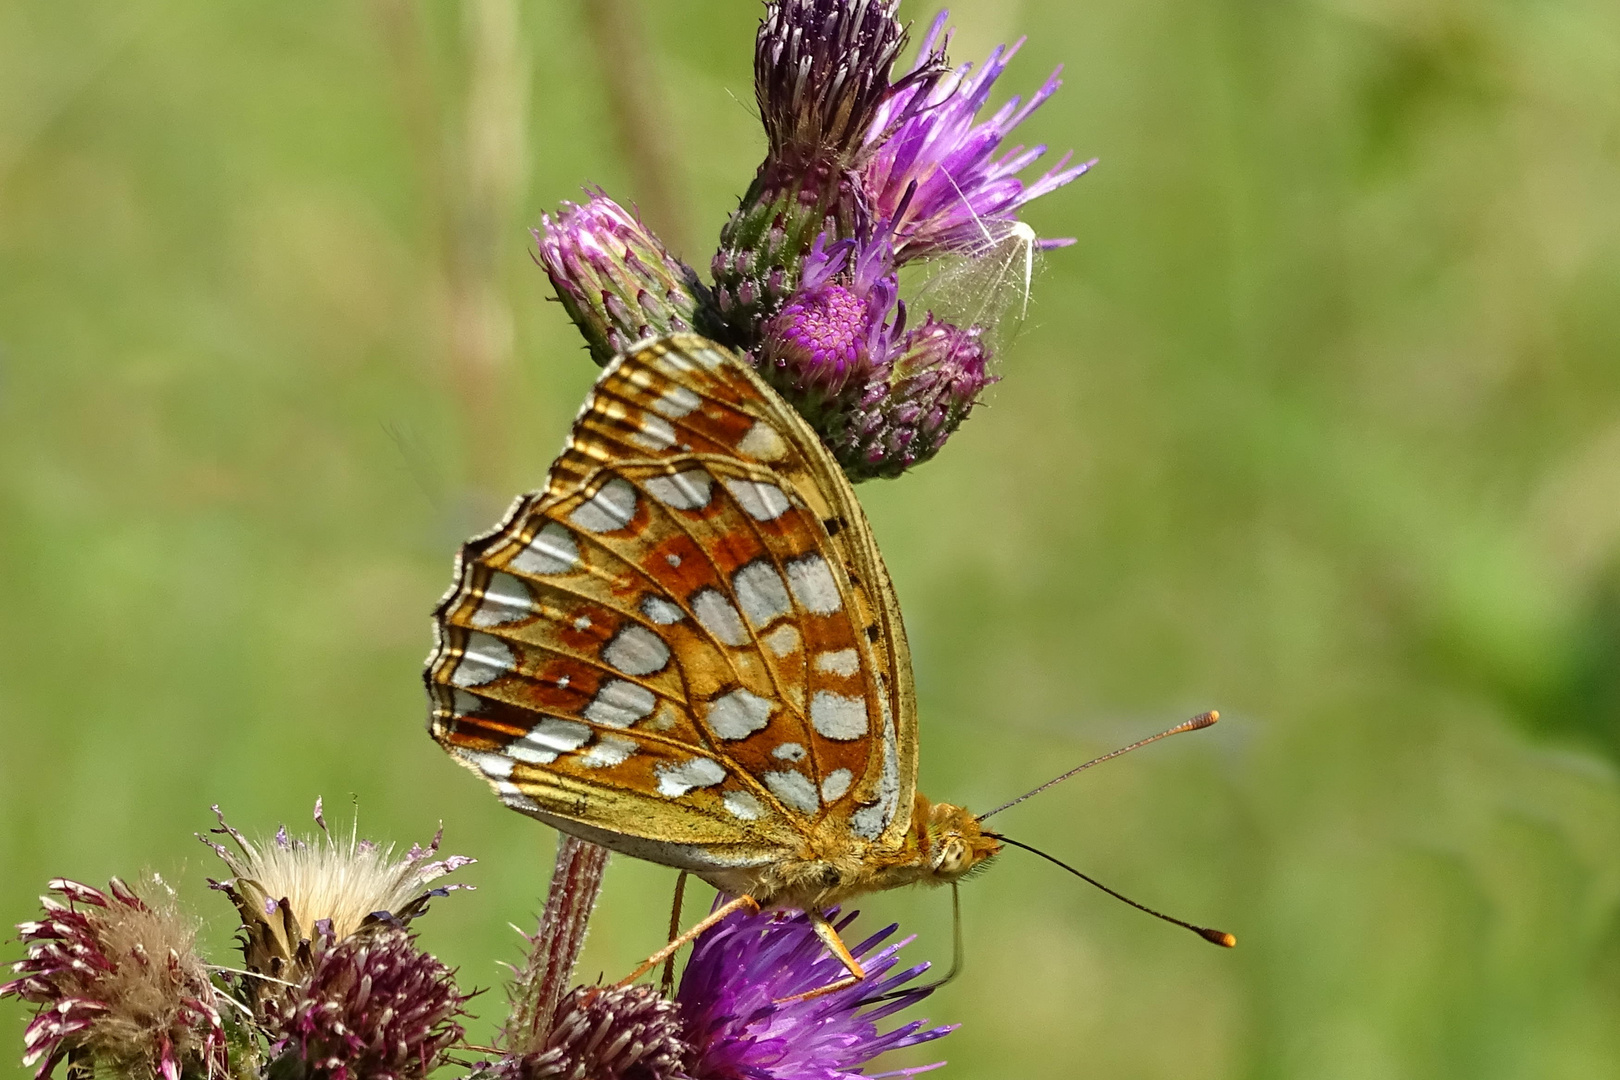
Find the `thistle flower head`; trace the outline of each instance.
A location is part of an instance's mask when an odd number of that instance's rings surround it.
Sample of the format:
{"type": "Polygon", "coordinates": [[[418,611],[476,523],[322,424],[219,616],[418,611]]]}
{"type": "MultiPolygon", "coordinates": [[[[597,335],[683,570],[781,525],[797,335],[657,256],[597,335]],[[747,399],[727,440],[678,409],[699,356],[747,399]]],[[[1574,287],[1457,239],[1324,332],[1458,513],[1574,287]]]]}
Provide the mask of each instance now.
{"type": "Polygon", "coordinates": [[[559,1004],[543,1049],[527,1055],[508,1057],[489,1070],[494,1080],[687,1080],[685,1066],[692,1050],[684,1038],[678,1007],[646,986],[579,986],[570,991],[559,1004]]]}
{"type": "Polygon", "coordinates": [[[12,965],[17,978],[0,986],[0,997],[13,996],[39,1006],[24,1035],[24,1065],[37,1066],[36,1077],[47,1077],[64,1058],[128,1075],[143,1074],[178,1080],[181,1074],[215,1076],[227,1072],[225,1033],[208,972],[194,950],[196,926],[173,906],[172,899],[153,907],[117,878],[105,892],[67,879],[54,879],[49,885],[63,900],[42,896],[43,918],[19,925],[20,938],[28,946],[27,958],[12,965]]]}
{"type": "Polygon", "coordinates": [[[759,355],[761,369],[778,388],[808,412],[849,385],[860,387],[890,360],[889,354],[903,326],[904,308],[896,314],[898,283],[886,235],[864,246],[851,239],[829,244],[824,233],[815,243],[805,261],[800,289],[764,327],[759,355]]]}
{"type": "MultiPolygon", "coordinates": [[[[769,160],[802,166],[815,160],[847,164],[861,149],[880,107],[893,91],[890,80],[893,64],[905,42],[906,30],[897,18],[898,0],[779,0],[769,3],[755,39],[755,93],[768,140],[769,160]]],[[[932,73],[922,64],[906,78],[908,82],[920,82],[932,73]]]]}
{"type": "MultiPolygon", "coordinates": [[[[970,251],[994,233],[986,224],[1014,222],[1019,207],[1074,180],[1095,162],[1070,166],[1068,153],[1037,179],[1027,182],[1018,175],[1046,152],[1045,145],[999,151],[1003,139],[1062,85],[1056,70],[1026,103],[1014,96],[986,119],[977,120],[996,82],[1022,44],[1022,38],[1010,47],[997,47],[977,73],[966,63],[942,78],[903,87],[883,102],[867,132],[868,148],[858,169],[875,218],[891,221],[896,234],[895,251],[899,263],[944,253],[970,251]],[[915,197],[901,207],[914,183],[915,197]]],[[[920,48],[918,66],[938,65],[949,39],[945,11],[940,12],[920,48]]],[[[1042,247],[1063,246],[1073,240],[1044,240],[1042,247]]]]}
{"type": "Polygon", "coordinates": [[[560,213],[542,217],[542,229],[533,231],[539,246],[539,259],[566,311],[587,340],[594,360],[601,365],[641,338],[691,329],[704,292],[694,271],[680,262],[638,218],[598,190],[582,206],[565,202],[560,213]]]}
{"type": "MultiPolygon", "coordinates": [[[[800,1002],[778,1003],[841,978],[845,968],[827,952],[805,916],[737,914],[716,926],[699,938],[676,993],[688,1039],[695,1048],[691,1075],[711,1080],[843,1080],[862,1075],[863,1066],[883,1052],[930,1041],[955,1030],[953,1026],[927,1027],[925,1021],[913,1021],[881,1033],[878,1022],[928,996],[929,988],[900,989],[928,968],[926,962],[890,975],[906,939],[885,945],[898,928],[890,925],[851,950],[868,972],[866,980],[845,990],[800,1002]]],[[[910,1076],[933,1066],[885,1074],[910,1076]]],[[[854,919],[852,914],[837,923],[841,931],[854,919]]]]}
{"type": "Polygon", "coordinates": [[[278,986],[299,981],[313,969],[313,945],[320,925],[339,943],[380,918],[403,925],[426,910],[428,900],[466,885],[427,887],[429,883],[475,860],[465,856],[437,857],[442,830],[426,848],[414,844],[402,858],[394,858],[392,845],[382,846],[358,837],[357,824],[344,839],[328,831],[318,799],[313,813],[320,834],[309,837],[291,837],[284,825],[270,840],[255,843],[229,825],[215,806],[220,825],[214,832],[229,836],[239,850],[203,838],[229,867],[233,877],[214,886],[227,893],[237,908],[243,923],[243,951],[248,971],[259,978],[247,980],[247,997],[260,1003],[279,995],[278,986]]]}
{"type": "Polygon", "coordinates": [[[756,93],[769,148],[754,180],[721,234],[721,245],[711,264],[715,283],[712,329],[730,345],[751,349],[758,343],[761,327],[802,284],[803,262],[819,235],[835,239],[872,236],[875,225],[854,166],[871,150],[873,124],[897,125],[928,101],[928,96],[904,92],[924,89],[946,72],[925,56],[900,80],[891,82],[892,67],[907,34],[895,15],[899,0],[775,0],[769,3],[755,42],[756,93]],[[900,95],[908,104],[885,108],[900,95]]]}
{"type": "Polygon", "coordinates": [[[985,328],[975,323],[965,329],[929,311],[922,326],[907,331],[907,306],[900,302],[889,231],[870,242],[818,240],[806,261],[802,287],[765,326],[755,360],[762,374],[800,412],[821,437],[852,481],[895,476],[936,455],[995,378],[989,372],[985,328]]]}
{"type": "Polygon", "coordinates": [[[297,1076],[307,1080],[419,1080],[443,1062],[445,1051],[463,1037],[463,1029],[456,1021],[467,999],[457,988],[451,971],[430,955],[418,949],[411,934],[400,925],[379,925],[338,940],[323,920],[312,948],[312,970],[300,986],[280,1000],[262,1022],[272,1038],[270,1075],[297,1076]]]}

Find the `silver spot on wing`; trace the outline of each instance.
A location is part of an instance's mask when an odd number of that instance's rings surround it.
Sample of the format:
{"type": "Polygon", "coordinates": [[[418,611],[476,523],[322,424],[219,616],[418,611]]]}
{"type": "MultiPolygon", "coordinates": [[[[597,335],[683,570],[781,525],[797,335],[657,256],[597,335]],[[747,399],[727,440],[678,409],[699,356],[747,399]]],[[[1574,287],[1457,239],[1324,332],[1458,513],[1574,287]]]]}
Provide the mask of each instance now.
{"type": "Polygon", "coordinates": [[[728,740],[742,739],[766,727],[774,706],[771,701],[740,687],[720,697],[709,704],[704,717],[706,723],[717,737],[728,740]]]}
{"type": "Polygon", "coordinates": [[[602,650],[603,660],[618,671],[633,676],[646,676],[663,669],[667,664],[671,655],[668,646],[652,631],[637,623],[622,628],[602,650]]]}
{"type": "Polygon", "coordinates": [[[658,788],[660,794],[670,798],[679,797],[696,788],[708,787],[720,783],[726,776],[725,768],[717,762],[706,758],[692,758],[678,764],[663,763],[656,770],[659,779],[658,788]]]}
{"type": "Polygon", "coordinates": [[[649,494],[660,503],[678,510],[696,510],[707,506],[711,500],[713,479],[704,469],[690,469],[676,474],[649,477],[642,481],[649,494]]]}
{"type": "Polygon", "coordinates": [[[509,569],[531,576],[553,575],[571,571],[579,565],[579,554],[577,544],[572,534],[558,522],[550,521],[545,524],[534,537],[508,564],[509,569]]]}
{"type": "Polygon", "coordinates": [[[651,713],[656,702],[656,694],[644,687],[624,680],[612,679],[603,684],[584,711],[586,719],[606,726],[622,728],[628,727],[651,713]]]}
{"type": "Polygon", "coordinates": [[[783,770],[765,773],[762,778],[768,789],[784,804],[805,814],[814,814],[820,807],[820,800],[815,785],[808,777],[794,770],[783,770]]]}
{"type": "Polygon", "coordinates": [[[763,628],[776,619],[789,613],[792,608],[785,583],[773,564],[767,559],[758,559],[739,569],[733,577],[733,589],[739,606],[751,625],[756,629],[763,628]]]}
{"type": "Polygon", "coordinates": [[[607,533],[622,529],[634,518],[637,506],[636,489],[626,480],[619,476],[610,480],[569,514],[569,521],[586,532],[607,533]]]}

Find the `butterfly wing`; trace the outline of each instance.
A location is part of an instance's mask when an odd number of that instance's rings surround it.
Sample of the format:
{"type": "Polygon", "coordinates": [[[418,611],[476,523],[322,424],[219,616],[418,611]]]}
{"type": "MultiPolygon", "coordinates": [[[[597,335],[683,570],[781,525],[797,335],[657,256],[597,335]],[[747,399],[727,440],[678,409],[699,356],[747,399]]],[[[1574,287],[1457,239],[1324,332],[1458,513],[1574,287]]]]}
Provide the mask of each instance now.
{"type": "Polygon", "coordinates": [[[907,840],[914,795],[917,739],[910,658],[889,578],[850,485],[810,427],[739,358],[701,337],[680,334],[634,348],[604,369],[542,491],[520,499],[497,529],[466,544],[458,558],[455,585],[436,610],[437,644],[427,666],[432,735],[457,759],[487,779],[507,805],[618,851],[701,872],[825,856],[836,845],[898,849],[907,840]]]}

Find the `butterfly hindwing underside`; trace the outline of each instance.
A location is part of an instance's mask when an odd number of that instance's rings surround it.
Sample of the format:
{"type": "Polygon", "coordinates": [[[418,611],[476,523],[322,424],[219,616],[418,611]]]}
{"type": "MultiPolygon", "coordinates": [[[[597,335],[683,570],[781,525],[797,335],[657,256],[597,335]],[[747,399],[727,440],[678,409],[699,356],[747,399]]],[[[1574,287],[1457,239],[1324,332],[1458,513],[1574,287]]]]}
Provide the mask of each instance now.
{"type": "Polygon", "coordinates": [[[427,663],[432,735],[457,759],[484,777],[508,805],[586,839],[664,864],[700,871],[751,867],[868,847],[898,849],[911,824],[917,745],[910,659],[888,575],[849,484],[812,430],[738,357],[698,336],[679,335],[634,347],[603,370],[542,490],[519,499],[500,526],[463,546],[453,588],[436,610],[437,644],[427,663]]]}

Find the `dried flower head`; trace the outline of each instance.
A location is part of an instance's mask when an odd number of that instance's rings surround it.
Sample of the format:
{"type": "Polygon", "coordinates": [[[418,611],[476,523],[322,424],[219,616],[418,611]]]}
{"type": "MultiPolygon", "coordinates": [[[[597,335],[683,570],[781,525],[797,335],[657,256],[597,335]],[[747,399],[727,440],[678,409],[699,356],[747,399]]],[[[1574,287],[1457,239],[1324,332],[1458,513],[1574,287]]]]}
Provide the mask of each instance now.
{"type": "MultiPolygon", "coordinates": [[[[898,928],[890,925],[851,950],[869,974],[859,985],[805,1001],[779,1002],[837,980],[845,974],[841,963],[827,952],[805,916],[769,914],[731,916],[699,938],[684,973],[676,998],[688,1039],[695,1048],[691,1074],[702,1080],[839,1080],[860,1076],[866,1064],[883,1052],[935,1040],[954,1030],[954,1026],[926,1027],[926,1021],[913,1021],[882,1034],[878,1022],[928,996],[930,988],[901,989],[929,967],[925,963],[889,975],[909,938],[884,946],[898,928]]],[[[910,1075],[934,1067],[928,1066],[883,1074],[910,1075]]],[[[840,932],[856,918],[853,913],[838,923],[840,932]]]]}
{"type": "Polygon", "coordinates": [[[239,851],[202,837],[226,863],[234,876],[224,882],[210,882],[230,896],[242,919],[242,941],[246,969],[256,978],[247,979],[243,995],[260,1011],[313,970],[312,944],[322,923],[339,942],[381,918],[404,925],[425,910],[430,899],[466,885],[427,887],[429,883],[475,860],[462,855],[436,859],[442,830],[426,848],[414,844],[403,858],[393,858],[393,845],[381,846],[359,837],[356,824],[347,837],[334,837],[327,828],[318,799],[313,816],[320,833],[309,837],[291,837],[284,825],[270,840],[254,843],[228,824],[215,806],[220,825],[213,833],[228,835],[239,851]]]}
{"type": "Polygon", "coordinates": [[[560,213],[543,217],[543,228],[535,231],[540,260],[568,314],[588,341],[593,359],[600,365],[644,337],[692,329],[704,290],[693,270],[679,261],[637,218],[600,191],[592,193],[584,205],[565,203],[560,213]]]}
{"type": "Polygon", "coordinates": [[[36,1077],[47,1077],[63,1059],[132,1076],[145,1075],[178,1080],[183,1072],[194,1077],[224,1075],[227,1069],[225,1033],[207,970],[194,950],[196,925],[177,910],[170,895],[153,906],[115,878],[106,892],[66,879],[54,879],[49,885],[65,902],[42,896],[43,918],[19,925],[20,938],[28,947],[27,958],[12,965],[19,978],[0,986],[0,997],[14,996],[39,1006],[24,1035],[24,1065],[37,1066],[36,1077]]]}
{"type": "Polygon", "coordinates": [[[446,1050],[461,1040],[464,1031],[456,1021],[467,999],[457,988],[452,971],[417,946],[411,934],[400,925],[379,924],[338,940],[323,923],[312,946],[312,969],[307,979],[263,1020],[272,1040],[270,1074],[321,1080],[418,1080],[443,1063],[446,1050]]]}
{"type": "MultiPolygon", "coordinates": [[[[905,86],[885,100],[868,132],[869,148],[859,167],[862,185],[876,218],[890,222],[896,233],[895,252],[899,264],[951,252],[968,252],[994,241],[1023,205],[1076,179],[1096,162],[1070,166],[1068,152],[1048,171],[1028,184],[1018,175],[1046,152],[1046,146],[1016,146],[997,156],[1003,139],[1062,85],[1056,70],[1026,103],[1014,96],[983,122],[976,119],[988,102],[992,88],[1022,44],[1022,38],[1010,47],[998,46],[977,73],[965,63],[945,77],[905,86]]],[[[919,50],[918,69],[932,69],[941,62],[950,34],[945,28],[948,13],[941,10],[919,50]]],[[[1040,247],[1063,246],[1073,240],[1044,240],[1040,247]]]]}
{"type": "Polygon", "coordinates": [[[691,1047],[684,1041],[678,1007],[647,986],[580,986],[569,992],[559,1005],[542,1051],[506,1058],[489,1071],[500,1080],[684,1080],[691,1047]]]}

